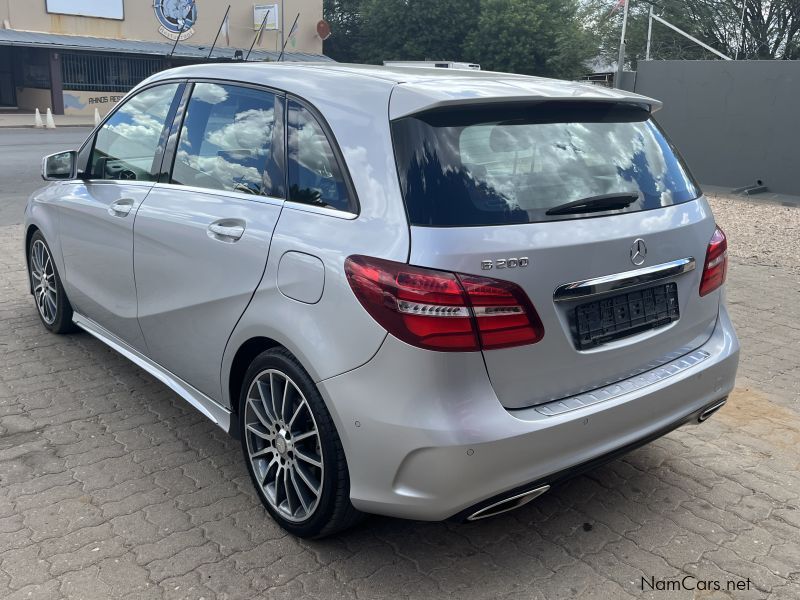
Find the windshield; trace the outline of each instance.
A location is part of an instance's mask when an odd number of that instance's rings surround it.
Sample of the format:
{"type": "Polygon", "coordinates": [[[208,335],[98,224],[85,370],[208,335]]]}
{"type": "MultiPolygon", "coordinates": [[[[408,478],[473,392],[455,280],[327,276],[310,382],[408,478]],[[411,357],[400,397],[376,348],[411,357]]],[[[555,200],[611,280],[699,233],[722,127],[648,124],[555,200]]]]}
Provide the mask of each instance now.
{"type": "Polygon", "coordinates": [[[439,110],[397,120],[391,124],[402,190],[411,224],[425,226],[470,226],[541,222],[655,209],[692,200],[700,196],[700,191],[682,161],[646,110],[630,105],[593,103],[547,102],[515,108],[479,108],[439,110]],[[639,197],[627,206],[589,214],[545,214],[549,209],[579,200],[609,194],[625,194],[639,197]]]}

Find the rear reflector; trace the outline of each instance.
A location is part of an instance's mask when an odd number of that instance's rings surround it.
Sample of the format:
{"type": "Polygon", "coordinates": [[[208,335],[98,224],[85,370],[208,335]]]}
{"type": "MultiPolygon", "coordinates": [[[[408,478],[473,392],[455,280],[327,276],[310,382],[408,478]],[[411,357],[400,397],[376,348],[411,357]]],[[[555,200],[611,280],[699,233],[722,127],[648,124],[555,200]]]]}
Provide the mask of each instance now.
{"type": "Polygon", "coordinates": [[[381,259],[362,256],[351,256],[346,260],[345,269],[348,280],[357,298],[374,319],[396,337],[414,346],[441,351],[472,351],[510,347],[538,342],[545,335],[540,319],[523,290],[515,284],[494,279],[427,269],[381,259]]]}
{"type": "Polygon", "coordinates": [[[728,257],[727,252],[727,241],[724,233],[717,225],[708,246],[699,291],[701,297],[708,294],[722,286],[726,278],[728,257]]]}

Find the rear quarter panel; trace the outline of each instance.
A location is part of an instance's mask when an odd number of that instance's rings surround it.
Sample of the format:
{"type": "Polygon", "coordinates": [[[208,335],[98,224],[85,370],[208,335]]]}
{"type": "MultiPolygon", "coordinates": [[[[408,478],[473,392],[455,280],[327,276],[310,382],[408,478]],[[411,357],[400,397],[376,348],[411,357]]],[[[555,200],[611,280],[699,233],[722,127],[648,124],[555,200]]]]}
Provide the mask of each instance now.
{"type": "MultiPolygon", "coordinates": [[[[231,336],[222,364],[222,386],[226,406],[233,406],[239,399],[229,397],[229,375],[236,352],[248,339],[267,336],[288,348],[299,360],[315,381],[321,381],[362,365],[374,356],[386,336],[386,331],[368,315],[353,294],[345,277],[344,262],[349,255],[362,254],[406,262],[409,250],[409,231],[395,166],[388,117],[390,87],[361,86],[362,77],[319,72],[299,96],[318,110],[326,120],[342,153],[360,204],[360,214],[335,213],[290,202],[285,204],[273,237],[265,274],[251,302],[231,336]],[[298,252],[318,258],[324,264],[324,282],[321,298],[312,304],[287,297],[278,287],[278,269],[281,259],[288,252],[298,252]],[[342,93],[331,94],[337,88],[342,93]]],[[[336,419],[336,407],[329,408],[336,419]]]]}

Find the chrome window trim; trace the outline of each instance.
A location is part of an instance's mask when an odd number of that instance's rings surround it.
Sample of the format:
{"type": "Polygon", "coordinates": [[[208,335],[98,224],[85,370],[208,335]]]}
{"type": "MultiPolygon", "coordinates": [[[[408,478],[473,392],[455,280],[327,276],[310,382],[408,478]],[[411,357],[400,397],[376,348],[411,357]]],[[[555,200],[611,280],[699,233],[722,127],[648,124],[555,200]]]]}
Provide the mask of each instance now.
{"type": "Polygon", "coordinates": [[[346,220],[353,220],[357,218],[358,214],[337,209],[318,206],[290,200],[286,200],[284,207],[300,211],[320,214],[346,220]]]}
{"type": "Polygon", "coordinates": [[[152,188],[156,183],[152,181],[136,180],[126,180],[104,179],[71,179],[62,181],[66,183],[82,183],[86,185],[98,186],[109,185],[122,185],[126,187],[152,188]]]}
{"type": "Polygon", "coordinates": [[[553,297],[555,302],[561,302],[575,300],[626,289],[637,286],[654,282],[689,272],[696,268],[696,262],[693,256],[639,269],[560,285],[554,292],[553,297]]]}
{"type": "Polygon", "coordinates": [[[232,198],[280,206],[284,204],[284,200],[276,197],[257,194],[248,194],[240,192],[196,186],[192,186],[162,182],[156,182],[153,187],[157,188],[168,189],[179,191],[218,196],[222,196],[226,198],[232,198]]]}

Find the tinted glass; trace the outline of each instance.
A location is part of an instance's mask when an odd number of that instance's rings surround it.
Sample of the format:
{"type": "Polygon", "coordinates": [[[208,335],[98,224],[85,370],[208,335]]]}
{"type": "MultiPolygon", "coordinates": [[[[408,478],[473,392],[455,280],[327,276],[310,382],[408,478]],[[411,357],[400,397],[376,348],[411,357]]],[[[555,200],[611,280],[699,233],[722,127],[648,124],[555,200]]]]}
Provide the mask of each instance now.
{"type": "Polygon", "coordinates": [[[159,146],[168,116],[179,84],[168,84],[147,89],[137,94],[125,102],[108,120],[97,133],[90,161],[92,178],[98,179],[140,180],[151,181],[156,180],[154,159],[161,154],[159,146]]]}
{"type": "Polygon", "coordinates": [[[268,92],[239,86],[198,83],[194,87],[183,122],[172,173],[172,183],[261,195],[275,195],[280,187],[282,176],[273,155],[275,130],[276,96],[268,92]]]}
{"type": "Polygon", "coordinates": [[[288,105],[289,109],[288,150],[289,199],[298,202],[356,213],[357,209],[350,195],[335,154],[324,129],[309,111],[298,103],[290,101],[288,105]]]}
{"type": "Polygon", "coordinates": [[[699,190],[679,157],[646,111],[635,107],[607,104],[544,103],[521,108],[453,110],[406,118],[393,122],[393,136],[402,189],[411,224],[432,226],[467,226],[524,223],[653,209],[689,201],[699,196],[699,190]],[[639,197],[628,207],[605,212],[570,215],[546,215],[548,210],[566,203],[602,195],[627,193],[639,197]]]}

